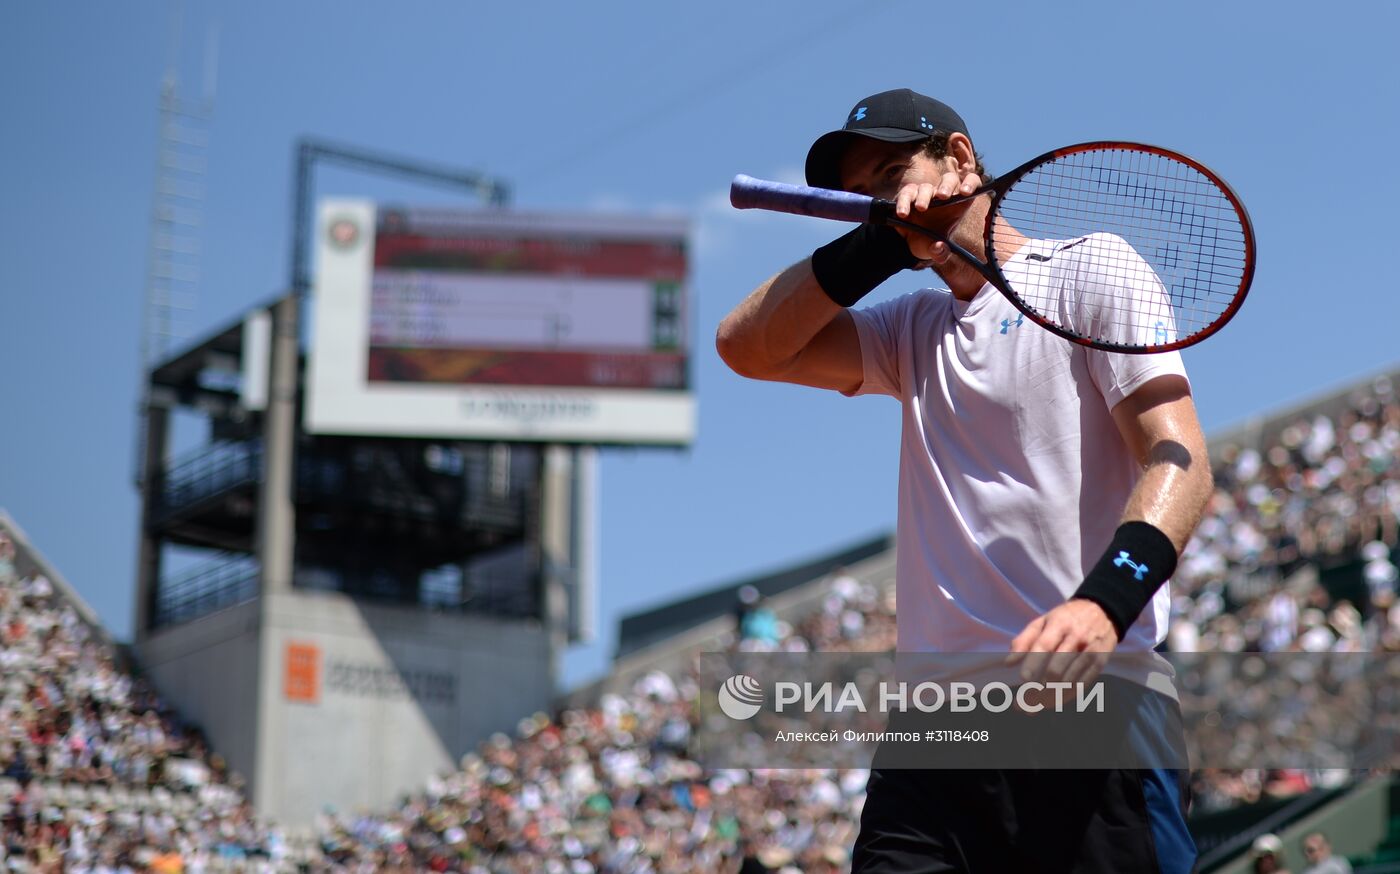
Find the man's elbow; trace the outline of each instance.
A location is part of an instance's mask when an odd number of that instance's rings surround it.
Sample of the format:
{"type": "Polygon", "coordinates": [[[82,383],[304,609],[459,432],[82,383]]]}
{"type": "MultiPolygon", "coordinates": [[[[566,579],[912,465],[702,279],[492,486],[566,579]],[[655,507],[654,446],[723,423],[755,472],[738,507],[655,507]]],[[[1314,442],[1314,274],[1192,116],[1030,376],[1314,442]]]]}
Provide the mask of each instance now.
{"type": "Polygon", "coordinates": [[[1176,469],[1187,485],[1191,493],[1199,495],[1203,503],[1213,491],[1214,480],[1208,451],[1203,440],[1198,437],[1183,436],[1179,439],[1161,439],[1153,443],[1146,456],[1144,470],[1158,465],[1176,469]]]}
{"type": "Polygon", "coordinates": [[[764,379],[769,371],[762,364],[755,352],[753,345],[730,320],[727,319],[721,322],[716,332],[716,350],[720,358],[732,371],[741,376],[754,379],[764,379]]]}

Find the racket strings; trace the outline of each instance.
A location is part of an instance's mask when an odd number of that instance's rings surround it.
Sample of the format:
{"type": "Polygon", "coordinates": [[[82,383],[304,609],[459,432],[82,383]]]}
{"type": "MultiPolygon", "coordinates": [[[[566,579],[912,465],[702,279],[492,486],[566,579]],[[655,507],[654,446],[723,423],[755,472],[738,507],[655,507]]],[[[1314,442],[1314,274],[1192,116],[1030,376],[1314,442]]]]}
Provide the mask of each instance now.
{"type": "Polygon", "coordinates": [[[1031,242],[997,265],[1024,305],[1064,331],[1083,338],[1127,348],[1148,348],[1186,340],[1210,328],[1229,312],[1241,291],[1249,260],[1247,233],[1235,204],[1211,178],[1178,159],[1153,152],[1124,148],[1102,148],[1071,153],[1037,166],[1015,181],[1000,199],[989,249],[1005,256],[1022,235],[1031,242]]]}

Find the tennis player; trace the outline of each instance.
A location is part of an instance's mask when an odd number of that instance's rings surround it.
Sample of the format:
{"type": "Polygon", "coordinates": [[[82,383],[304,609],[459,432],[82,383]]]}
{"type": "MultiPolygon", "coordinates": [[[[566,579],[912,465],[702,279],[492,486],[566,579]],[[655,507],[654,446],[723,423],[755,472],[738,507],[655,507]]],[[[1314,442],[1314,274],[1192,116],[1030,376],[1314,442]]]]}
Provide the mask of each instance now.
{"type": "MultiPolygon", "coordinates": [[[[1169,606],[1168,580],[1213,487],[1207,457],[1180,354],[1128,355],[1089,350],[1036,327],[942,243],[882,225],[862,225],[761,284],[719,324],[716,347],[726,364],[745,377],[897,398],[903,407],[897,538],[898,649],[902,652],[1010,652],[1065,680],[1091,678],[1111,652],[1149,652],[1166,636],[1169,606]],[[861,309],[854,305],[875,287],[904,270],[933,268],[948,289],[925,289],[861,309]]],[[[897,872],[1189,872],[1197,855],[1185,823],[1189,791],[1184,770],[904,770],[872,769],[853,858],[854,874],[897,872]]],[[[936,202],[978,189],[986,174],[962,117],[940,101],[905,89],[872,95],[852,107],[842,128],[817,138],[806,159],[807,183],[892,199],[900,218],[951,230],[951,238],[981,258],[987,197],[938,211],[936,202]]],[[[999,254],[1035,271],[1075,244],[1070,239],[999,254]]]]}

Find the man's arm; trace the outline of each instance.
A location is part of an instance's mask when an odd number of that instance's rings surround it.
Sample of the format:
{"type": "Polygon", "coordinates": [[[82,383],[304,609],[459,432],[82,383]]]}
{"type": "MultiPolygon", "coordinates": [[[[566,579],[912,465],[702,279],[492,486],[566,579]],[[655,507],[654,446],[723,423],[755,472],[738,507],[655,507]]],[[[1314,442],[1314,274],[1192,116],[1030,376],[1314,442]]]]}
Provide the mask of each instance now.
{"type": "MultiPolygon", "coordinates": [[[[1164,534],[1179,555],[1192,535],[1212,491],[1213,481],[1205,444],[1186,380],[1177,376],[1162,376],[1147,382],[1116,406],[1112,414],[1125,442],[1145,469],[1131,494],[1124,511],[1123,522],[1146,523],[1164,534]]],[[[1011,643],[1012,653],[1061,653],[1049,660],[1046,675],[1072,680],[1089,680],[1117,645],[1119,636],[1105,609],[1094,601],[1076,597],[1030,623],[1011,643]],[[1104,654],[1099,659],[1075,659],[1073,653],[1104,654]]],[[[1035,673],[1040,665],[1026,664],[1035,673]]]]}
{"type": "Polygon", "coordinates": [[[1149,523],[1167,535],[1180,555],[1200,520],[1213,489],[1213,480],[1205,442],[1186,380],[1176,376],[1164,376],[1151,380],[1121,402],[1112,412],[1122,437],[1144,468],[1143,475],[1131,494],[1122,521],[1141,521],[1149,523]]]}
{"type": "MultiPolygon", "coordinates": [[[[948,263],[952,256],[946,245],[921,239],[920,250],[929,260],[920,260],[910,251],[908,232],[881,225],[862,225],[760,285],[720,323],[716,336],[717,353],[735,372],[751,378],[782,381],[852,393],[864,380],[862,353],[854,321],[845,309],[900,270],[948,263]]],[[[907,219],[927,211],[934,202],[976,190],[982,180],[973,170],[969,142],[965,166],[958,168],[933,166],[931,180],[904,181],[891,190],[873,193],[893,195],[896,216],[907,219]]]]}
{"type": "Polygon", "coordinates": [[[718,353],[728,366],[738,374],[751,378],[795,383],[841,391],[854,391],[863,382],[863,367],[858,337],[851,315],[824,292],[812,272],[810,259],[804,259],[761,284],[720,323],[715,341],[718,353]]]}

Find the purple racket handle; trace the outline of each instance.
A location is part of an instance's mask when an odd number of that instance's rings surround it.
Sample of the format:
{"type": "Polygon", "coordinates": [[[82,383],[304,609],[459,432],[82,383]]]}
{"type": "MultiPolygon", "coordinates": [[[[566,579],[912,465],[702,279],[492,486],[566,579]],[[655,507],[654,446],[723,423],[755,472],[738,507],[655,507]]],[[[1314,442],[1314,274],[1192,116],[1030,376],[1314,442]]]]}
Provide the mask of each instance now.
{"type": "Polygon", "coordinates": [[[730,198],[732,206],[739,209],[757,208],[839,221],[862,223],[884,218],[882,207],[888,207],[888,202],[853,193],[805,186],[799,186],[759,179],[741,174],[732,181],[730,198]]]}

